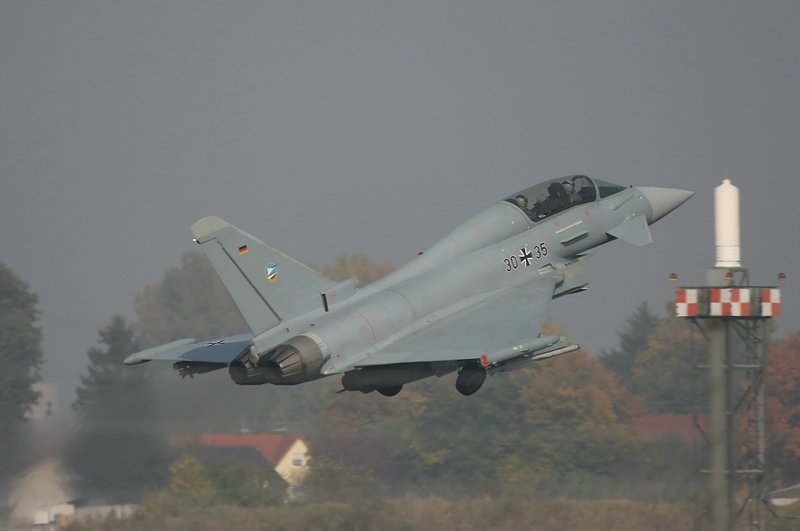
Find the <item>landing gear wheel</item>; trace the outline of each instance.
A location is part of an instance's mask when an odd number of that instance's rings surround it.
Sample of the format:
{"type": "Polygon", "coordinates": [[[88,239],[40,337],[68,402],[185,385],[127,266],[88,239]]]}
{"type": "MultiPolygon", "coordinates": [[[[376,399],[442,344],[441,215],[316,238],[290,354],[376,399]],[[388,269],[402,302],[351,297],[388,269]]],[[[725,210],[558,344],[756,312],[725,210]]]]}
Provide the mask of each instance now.
{"type": "Polygon", "coordinates": [[[483,367],[476,364],[463,366],[458,375],[456,383],[456,388],[461,395],[468,396],[474,394],[483,384],[486,378],[486,371],[483,367]]]}
{"type": "Polygon", "coordinates": [[[391,397],[397,395],[402,389],[404,385],[393,386],[380,388],[376,389],[380,394],[387,397],[391,397]]]}

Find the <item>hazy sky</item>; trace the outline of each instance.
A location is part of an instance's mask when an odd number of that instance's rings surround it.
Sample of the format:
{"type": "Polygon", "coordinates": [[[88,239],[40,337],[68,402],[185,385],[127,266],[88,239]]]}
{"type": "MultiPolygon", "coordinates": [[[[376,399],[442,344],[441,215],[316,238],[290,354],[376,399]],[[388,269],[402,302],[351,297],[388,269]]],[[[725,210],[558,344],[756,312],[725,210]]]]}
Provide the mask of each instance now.
{"type": "Polygon", "coordinates": [[[799,331],[800,177],[800,2],[735,0],[508,1],[252,1],[5,1],[0,5],[0,258],[39,295],[48,379],[61,379],[70,394],[99,330],[116,311],[133,318],[133,297],[147,283],[156,283],[192,244],[189,226],[202,216],[217,214],[301,260],[324,264],[341,252],[359,252],[400,265],[480,209],[520,189],[552,177],[581,173],[624,184],[695,189],[697,196],[654,228],[655,245],[640,250],[617,241],[600,249],[590,263],[592,292],[556,302],[553,315],[590,353],[614,346],[624,321],[643,299],[660,311],[674,292],[666,277],[676,271],[686,283],[700,283],[713,260],[713,188],[727,175],[742,191],[743,259],[755,283],[771,284],[781,270],[788,275],[778,335],[799,331]]]}

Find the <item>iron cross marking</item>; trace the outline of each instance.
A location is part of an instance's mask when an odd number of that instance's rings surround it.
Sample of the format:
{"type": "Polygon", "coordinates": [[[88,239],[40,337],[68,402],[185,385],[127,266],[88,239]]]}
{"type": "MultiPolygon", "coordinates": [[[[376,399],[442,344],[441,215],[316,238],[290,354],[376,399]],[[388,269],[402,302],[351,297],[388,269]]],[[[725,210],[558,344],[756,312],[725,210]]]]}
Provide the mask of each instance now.
{"type": "Polygon", "coordinates": [[[528,247],[524,247],[520,250],[521,252],[519,257],[522,263],[524,263],[526,267],[530,267],[533,259],[533,254],[526,248],[528,247]]]}
{"type": "Polygon", "coordinates": [[[227,342],[223,339],[220,340],[208,342],[206,346],[208,347],[212,347],[212,346],[225,344],[227,342]]]}

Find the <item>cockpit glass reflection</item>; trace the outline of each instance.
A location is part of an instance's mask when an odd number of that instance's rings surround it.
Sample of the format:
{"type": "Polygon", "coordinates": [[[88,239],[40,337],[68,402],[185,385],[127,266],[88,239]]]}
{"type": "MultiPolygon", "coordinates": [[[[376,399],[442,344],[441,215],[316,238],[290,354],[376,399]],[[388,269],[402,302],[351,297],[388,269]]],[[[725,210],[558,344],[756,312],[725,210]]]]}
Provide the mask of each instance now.
{"type": "MultiPolygon", "coordinates": [[[[551,180],[534,186],[507,198],[507,201],[517,206],[525,212],[531,220],[537,222],[574,206],[595,201],[598,197],[595,185],[591,179],[584,175],[576,175],[551,180]]],[[[606,186],[610,183],[602,183],[606,186]]]]}
{"type": "Polygon", "coordinates": [[[615,184],[604,181],[603,180],[595,179],[594,181],[599,191],[600,198],[605,198],[617,193],[625,189],[625,187],[615,184]]]}

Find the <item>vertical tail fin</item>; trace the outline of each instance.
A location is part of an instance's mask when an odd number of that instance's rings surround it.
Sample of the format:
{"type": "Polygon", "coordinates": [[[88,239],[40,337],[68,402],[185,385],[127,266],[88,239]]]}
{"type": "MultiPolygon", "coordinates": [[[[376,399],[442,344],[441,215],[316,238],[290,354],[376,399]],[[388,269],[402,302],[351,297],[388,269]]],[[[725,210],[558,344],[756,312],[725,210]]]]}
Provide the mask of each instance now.
{"type": "Polygon", "coordinates": [[[218,217],[210,216],[197,221],[192,227],[192,232],[225,286],[252,332],[257,334],[275,326],[282,321],[303,314],[320,307],[320,294],[335,286],[334,282],[299,262],[264,243],[218,217]]]}

